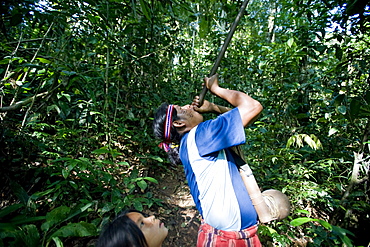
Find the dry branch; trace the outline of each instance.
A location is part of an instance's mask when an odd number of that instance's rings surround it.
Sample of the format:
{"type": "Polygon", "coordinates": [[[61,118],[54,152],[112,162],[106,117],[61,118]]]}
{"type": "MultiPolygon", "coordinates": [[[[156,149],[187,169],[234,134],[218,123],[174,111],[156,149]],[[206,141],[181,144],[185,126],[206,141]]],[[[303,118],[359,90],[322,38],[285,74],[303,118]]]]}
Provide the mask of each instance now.
{"type": "Polygon", "coordinates": [[[26,105],[31,102],[35,99],[39,97],[41,97],[46,95],[50,92],[44,92],[39,94],[38,94],[24,100],[16,103],[12,105],[3,107],[0,108],[0,112],[4,112],[16,110],[20,108],[25,105],[26,105]]]}
{"type": "Polygon", "coordinates": [[[45,41],[54,41],[57,39],[53,38],[34,38],[36,39],[31,39],[25,40],[15,41],[7,43],[7,44],[11,44],[26,43],[30,42],[45,41]]]}

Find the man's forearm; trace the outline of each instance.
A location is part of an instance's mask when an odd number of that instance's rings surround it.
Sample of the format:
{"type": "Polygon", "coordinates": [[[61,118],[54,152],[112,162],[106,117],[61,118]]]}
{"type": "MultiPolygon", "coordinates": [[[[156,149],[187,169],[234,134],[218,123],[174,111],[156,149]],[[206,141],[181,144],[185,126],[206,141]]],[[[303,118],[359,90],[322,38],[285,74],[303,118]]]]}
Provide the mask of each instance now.
{"type": "MultiPolygon", "coordinates": [[[[221,88],[218,84],[217,74],[209,78],[205,78],[205,82],[207,86],[211,93],[225,100],[233,106],[238,108],[242,121],[244,127],[252,123],[261,112],[263,109],[262,104],[248,95],[242,92],[234,90],[230,90],[225,88],[221,88]]],[[[220,112],[224,109],[215,107],[216,111],[220,112]]]]}
{"type": "Polygon", "coordinates": [[[230,111],[232,108],[227,107],[218,105],[212,103],[213,105],[214,113],[219,114],[220,114],[230,111]]]}
{"type": "Polygon", "coordinates": [[[251,98],[251,97],[244,93],[239,91],[218,87],[213,93],[219,97],[225,100],[235,107],[237,107],[242,104],[253,104],[255,100],[251,98]]]}
{"type": "Polygon", "coordinates": [[[234,90],[229,90],[224,88],[218,87],[211,93],[213,93],[219,97],[225,100],[235,107],[238,107],[242,120],[243,124],[243,126],[246,126],[252,123],[253,123],[258,116],[261,112],[263,108],[261,104],[259,102],[248,95],[242,92],[234,90]]]}

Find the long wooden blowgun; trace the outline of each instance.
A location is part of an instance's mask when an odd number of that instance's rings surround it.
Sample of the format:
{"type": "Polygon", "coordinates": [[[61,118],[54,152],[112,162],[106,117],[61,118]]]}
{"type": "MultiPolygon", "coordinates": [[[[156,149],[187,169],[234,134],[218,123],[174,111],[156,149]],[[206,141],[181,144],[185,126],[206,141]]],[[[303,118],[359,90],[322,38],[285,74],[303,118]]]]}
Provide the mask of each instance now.
{"type": "MultiPolygon", "coordinates": [[[[233,35],[238,24],[240,20],[243,15],[247,5],[248,5],[249,0],[245,0],[242,5],[236,18],[232,26],[231,27],[227,37],[222,47],[214,64],[208,77],[210,77],[216,73],[219,66],[222,58],[223,58],[227,48],[233,35]]],[[[206,86],[204,85],[202,90],[199,96],[199,107],[202,106],[203,102],[204,102],[204,98],[208,90],[206,86]]]]}

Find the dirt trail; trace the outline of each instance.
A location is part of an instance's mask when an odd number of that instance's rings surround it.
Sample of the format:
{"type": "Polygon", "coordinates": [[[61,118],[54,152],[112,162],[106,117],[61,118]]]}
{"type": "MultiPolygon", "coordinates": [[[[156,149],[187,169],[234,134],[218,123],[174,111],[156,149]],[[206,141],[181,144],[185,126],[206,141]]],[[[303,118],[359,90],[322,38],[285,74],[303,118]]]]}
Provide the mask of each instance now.
{"type": "Polygon", "coordinates": [[[171,168],[157,180],[160,184],[156,185],[155,193],[155,197],[163,200],[163,207],[156,207],[152,208],[153,211],[147,213],[156,215],[156,217],[163,221],[169,230],[169,233],[162,247],[192,247],[196,246],[197,234],[200,223],[200,217],[198,212],[196,209],[187,184],[184,173],[182,166],[179,167],[171,168]]]}

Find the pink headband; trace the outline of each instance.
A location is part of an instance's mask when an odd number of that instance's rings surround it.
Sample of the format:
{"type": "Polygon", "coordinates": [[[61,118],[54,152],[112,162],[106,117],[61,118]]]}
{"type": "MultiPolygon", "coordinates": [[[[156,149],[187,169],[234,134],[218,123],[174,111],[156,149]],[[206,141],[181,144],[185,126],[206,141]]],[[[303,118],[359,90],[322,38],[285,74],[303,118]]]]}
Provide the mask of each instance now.
{"type": "Polygon", "coordinates": [[[167,153],[170,149],[171,137],[172,117],[174,107],[174,105],[170,104],[167,109],[165,122],[164,127],[164,141],[159,144],[159,147],[163,148],[167,153]]]}

